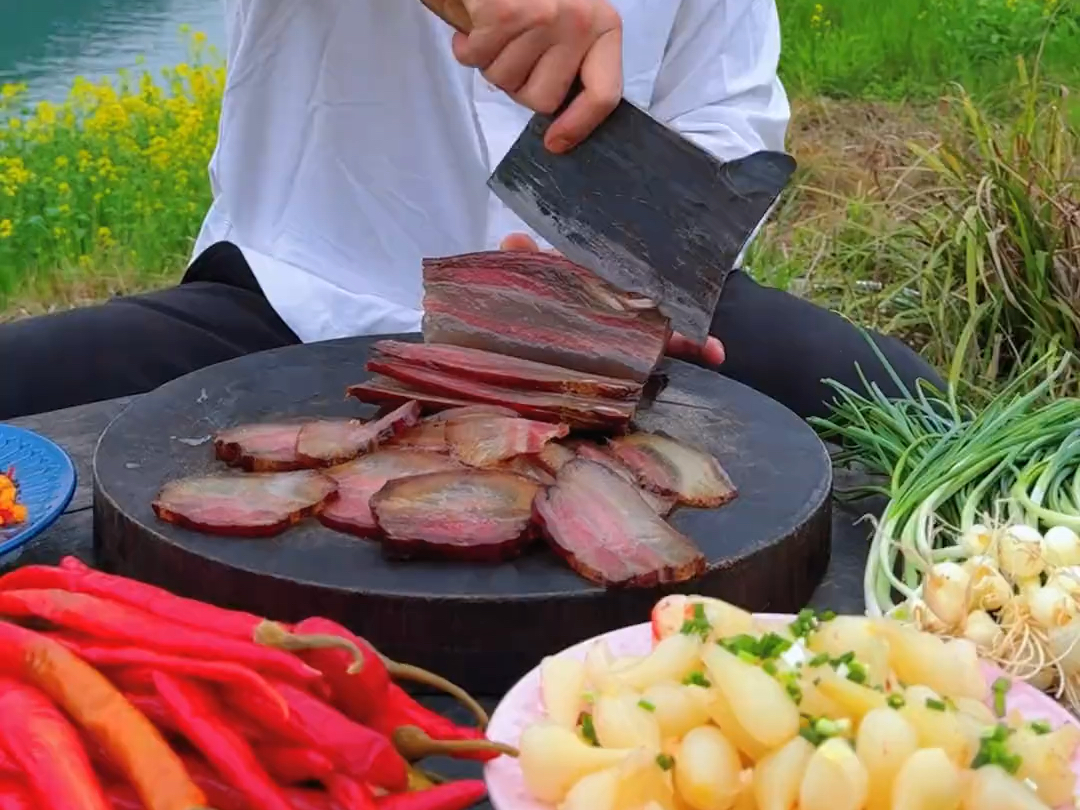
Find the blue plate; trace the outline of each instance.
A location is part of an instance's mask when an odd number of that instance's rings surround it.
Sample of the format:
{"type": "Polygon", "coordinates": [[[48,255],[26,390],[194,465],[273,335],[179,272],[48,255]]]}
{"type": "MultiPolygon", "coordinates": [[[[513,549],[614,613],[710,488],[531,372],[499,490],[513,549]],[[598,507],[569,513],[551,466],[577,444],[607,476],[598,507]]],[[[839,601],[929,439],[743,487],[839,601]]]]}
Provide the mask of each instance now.
{"type": "Polygon", "coordinates": [[[18,490],[18,501],[28,508],[27,522],[11,527],[0,527],[0,557],[19,549],[52,524],[63,512],[72,498],[76,485],[76,475],[73,463],[67,453],[49,439],[27,430],[0,423],[0,472],[5,473],[13,466],[18,490]]]}

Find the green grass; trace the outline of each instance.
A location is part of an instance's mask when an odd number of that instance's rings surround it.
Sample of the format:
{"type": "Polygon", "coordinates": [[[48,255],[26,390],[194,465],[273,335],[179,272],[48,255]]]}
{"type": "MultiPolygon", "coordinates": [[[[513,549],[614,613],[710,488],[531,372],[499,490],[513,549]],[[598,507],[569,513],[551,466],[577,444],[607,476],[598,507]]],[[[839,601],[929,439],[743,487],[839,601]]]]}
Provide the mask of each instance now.
{"type": "MultiPolygon", "coordinates": [[[[903,337],[954,379],[970,398],[986,400],[1047,349],[1076,349],[1080,332],[1080,108],[1061,88],[1080,85],[1080,0],[828,0],[779,0],[784,39],[781,70],[796,110],[789,144],[802,165],[796,182],[752,252],[751,269],[761,280],[811,298],[862,323],[903,337]]],[[[15,87],[0,92],[0,320],[169,283],[181,273],[210,197],[205,168],[213,147],[225,69],[195,36],[193,60],[157,78],[124,77],[95,85],[76,80],[68,103],[27,108],[15,87]]],[[[1078,376],[1068,375],[1065,390],[1074,390],[1078,376]]]]}
{"type": "Polygon", "coordinates": [[[783,34],[782,77],[794,96],[803,98],[820,95],[858,99],[934,99],[951,83],[960,83],[977,98],[996,95],[1015,74],[1015,60],[1019,55],[1032,62],[1041,45],[1043,70],[1049,79],[1075,87],[1080,81],[1080,4],[1075,0],[890,0],[886,2],[855,0],[778,0],[783,34]]]}

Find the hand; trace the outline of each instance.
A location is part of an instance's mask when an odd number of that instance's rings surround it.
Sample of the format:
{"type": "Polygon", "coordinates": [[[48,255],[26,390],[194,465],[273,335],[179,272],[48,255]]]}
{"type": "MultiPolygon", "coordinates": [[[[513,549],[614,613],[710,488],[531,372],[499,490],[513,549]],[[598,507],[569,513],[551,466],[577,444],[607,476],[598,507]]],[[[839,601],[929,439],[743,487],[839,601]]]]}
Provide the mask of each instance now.
{"type": "Polygon", "coordinates": [[[580,78],[583,90],[549,128],[544,143],[553,152],[566,152],[586,138],[616,107],[622,95],[622,32],[620,15],[607,0],[462,0],[472,22],[471,34],[456,33],[453,42],[454,55],[462,64],[480,69],[487,80],[509,94],[517,102],[537,112],[552,114],[562,105],[575,78],[580,78]]]}
{"type": "MultiPolygon", "coordinates": [[[[718,367],[725,361],[725,351],[722,343],[714,337],[708,337],[704,346],[697,345],[679,333],[674,333],[670,339],[666,350],[668,355],[691,362],[697,362],[707,366],[718,367]]],[[[500,250],[515,251],[540,251],[536,241],[526,234],[514,233],[504,238],[500,245],[500,250]]]]}

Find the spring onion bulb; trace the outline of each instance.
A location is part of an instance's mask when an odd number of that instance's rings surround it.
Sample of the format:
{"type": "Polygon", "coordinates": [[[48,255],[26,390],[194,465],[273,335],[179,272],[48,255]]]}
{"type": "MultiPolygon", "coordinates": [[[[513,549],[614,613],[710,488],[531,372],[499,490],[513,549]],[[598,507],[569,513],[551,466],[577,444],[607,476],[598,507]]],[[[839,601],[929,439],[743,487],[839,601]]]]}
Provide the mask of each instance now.
{"type": "Polygon", "coordinates": [[[1057,568],[1080,565],[1080,536],[1067,526],[1060,525],[1051,527],[1043,536],[1043,544],[1042,553],[1047,565],[1057,568]]]}
{"type": "Polygon", "coordinates": [[[982,610],[975,610],[967,616],[963,631],[963,636],[976,644],[980,654],[986,656],[996,650],[1004,638],[1004,632],[1001,627],[990,614],[982,610]]]}
{"type": "Polygon", "coordinates": [[[992,558],[986,555],[966,559],[962,566],[969,575],[970,601],[972,607],[986,611],[1000,610],[1013,596],[1013,588],[997,568],[992,558]]]}
{"type": "Polygon", "coordinates": [[[1001,572],[1015,580],[1024,580],[1039,576],[1046,566],[1043,557],[1043,539],[1038,530],[1023,524],[1008,527],[1002,534],[998,541],[997,555],[1001,572]]]}
{"type": "Polygon", "coordinates": [[[982,524],[973,524],[962,533],[960,545],[969,557],[975,557],[987,554],[993,539],[993,534],[989,528],[982,524]]]}
{"type": "Polygon", "coordinates": [[[923,599],[930,610],[948,627],[961,627],[968,613],[969,586],[971,578],[967,571],[959,564],[954,562],[940,562],[932,566],[923,584],[923,599]]]}
{"type": "Polygon", "coordinates": [[[812,420],[822,437],[840,444],[837,463],[854,462],[887,478],[886,484],[863,487],[861,492],[884,494],[889,500],[874,526],[864,579],[866,610],[871,617],[892,616],[945,636],[967,638],[1011,676],[1061,690],[1067,704],[1080,708],[1080,398],[1054,397],[1056,385],[1075,357],[1050,354],[1033,364],[979,412],[964,405],[953,392],[946,395],[925,387],[909,391],[894,377],[902,396],[889,398],[880,388],[867,385],[864,392],[829,382],[838,395],[828,418],[812,420]],[[1063,645],[1067,629],[1076,644],[1063,645]]]}

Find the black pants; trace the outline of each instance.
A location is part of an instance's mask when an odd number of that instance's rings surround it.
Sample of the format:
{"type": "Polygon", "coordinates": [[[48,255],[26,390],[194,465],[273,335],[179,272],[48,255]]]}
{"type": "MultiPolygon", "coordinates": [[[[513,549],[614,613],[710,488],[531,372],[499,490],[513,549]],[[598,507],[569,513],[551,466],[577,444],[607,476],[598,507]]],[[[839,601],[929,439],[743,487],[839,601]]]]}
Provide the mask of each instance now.
{"type": "MultiPolygon", "coordinates": [[[[297,343],[298,338],[270,307],[241,252],[230,243],[218,243],[196,258],[179,286],[138,296],[117,298],[98,305],[0,325],[0,420],[144,392],[191,371],[238,356],[297,343]]],[[[774,398],[802,416],[824,414],[832,393],[820,380],[831,377],[859,389],[855,363],[887,392],[896,389],[859,331],[841,317],[781,291],[761,286],[739,271],[728,280],[711,330],[725,345],[727,356],[722,372],[774,398]]],[[[942,387],[942,381],[924,361],[897,340],[875,335],[876,343],[908,386],[921,376],[942,387]]]]}

